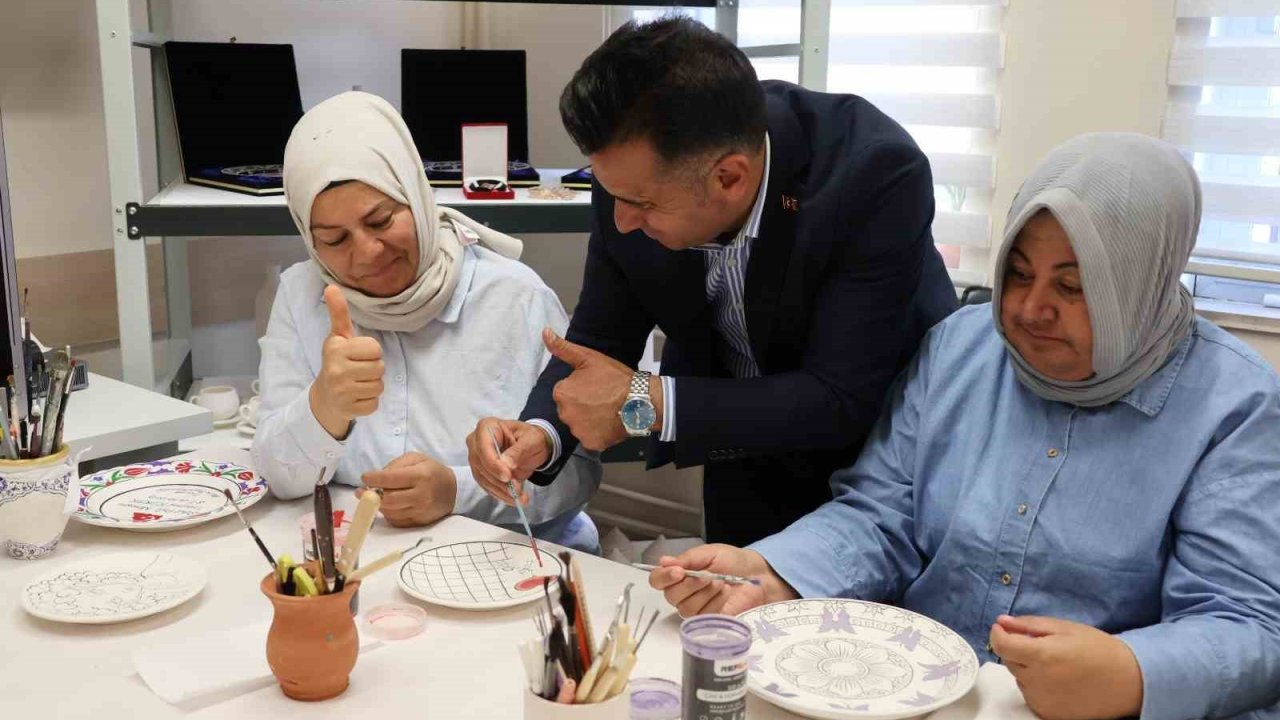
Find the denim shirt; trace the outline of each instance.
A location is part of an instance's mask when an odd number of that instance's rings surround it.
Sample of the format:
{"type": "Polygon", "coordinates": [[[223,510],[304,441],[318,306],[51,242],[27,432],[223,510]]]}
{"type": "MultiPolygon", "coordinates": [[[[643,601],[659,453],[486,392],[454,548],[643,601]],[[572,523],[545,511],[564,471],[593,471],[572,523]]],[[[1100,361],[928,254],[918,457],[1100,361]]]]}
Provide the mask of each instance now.
{"type": "Polygon", "coordinates": [[[944,623],[966,638],[982,660],[997,661],[988,646],[989,629],[999,614],[1050,616],[1087,624],[1116,635],[1132,649],[1141,667],[1144,687],[1143,719],[1235,716],[1265,707],[1252,717],[1280,717],[1280,554],[1280,383],[1273,369],[1242,343],[1202,318],[1159,370],[1121,399],[1103,407],[1087,408],[1043,400],[1018,383],[987,306],[963,309],[934,328],[898,383],[858,462],[832,476],[833,500],[781,532],[753,545],[803,597],[852,597],[901,605],[944,623]]]}

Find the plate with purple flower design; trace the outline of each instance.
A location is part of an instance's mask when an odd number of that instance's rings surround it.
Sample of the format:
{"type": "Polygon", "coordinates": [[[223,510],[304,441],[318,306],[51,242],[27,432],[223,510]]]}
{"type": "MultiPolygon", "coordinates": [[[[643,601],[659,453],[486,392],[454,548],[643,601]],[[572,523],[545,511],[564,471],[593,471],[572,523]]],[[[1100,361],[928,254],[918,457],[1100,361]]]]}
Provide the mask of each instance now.
{"type": "Polygon", "coordinates": [[[79,480],[74,518],[87,524],[144,532],[162,532],[194,526],[232,514],[233,510],[222,491],[229,490],[235,502],[242,510],[258,502],[266,493],[267,482],[248,468],[233,463],[187,458],[181,458],[122,466],[85,476],[79,480]]]}
{"type": "Polygon", "coordinates": [[[945,626],[922,615],[888,605],[848,599],[810,599],[771,603],[738,615],[752,630],[753,643],[748,658],[748,689],[770,703],[807,717],[831,720],[895,720],[923,715],[941,708],[963,697],[974,685],[979,664],[975,653],[963,638],[945,626]]]}

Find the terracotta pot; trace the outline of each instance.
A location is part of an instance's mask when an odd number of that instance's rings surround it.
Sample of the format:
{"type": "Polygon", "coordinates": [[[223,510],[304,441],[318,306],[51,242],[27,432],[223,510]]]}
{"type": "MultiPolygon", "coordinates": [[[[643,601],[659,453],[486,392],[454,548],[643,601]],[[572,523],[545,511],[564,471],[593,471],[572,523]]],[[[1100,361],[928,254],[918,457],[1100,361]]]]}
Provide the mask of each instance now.
{"type": "Polygon", "coordinates": [[[342,592],[312,597],[285,596],[277,592],[274,573],[262,579],[261,589],[274,606],[274,618],[268,634],[266,647],[268,663],[285,695],[296,700],[315,701],[336,697],[345,691],[358,654],[359,642],[350,607],[352,596],[359,586],[359,581],[347,584],[342,592]]]}

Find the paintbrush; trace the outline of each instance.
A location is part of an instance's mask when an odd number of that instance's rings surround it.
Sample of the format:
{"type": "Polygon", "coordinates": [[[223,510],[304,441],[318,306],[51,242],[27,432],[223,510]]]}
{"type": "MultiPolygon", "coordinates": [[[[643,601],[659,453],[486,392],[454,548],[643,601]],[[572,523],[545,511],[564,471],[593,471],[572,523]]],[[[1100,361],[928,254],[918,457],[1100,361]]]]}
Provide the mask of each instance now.
{"type": "MultiPolygon", "coordinates": [[[[522,506],[513,481],[508,481],[507,486],[528,537],[539,567],[543,565],[528,519],[522,506]]],[[[502,450],[497,438],[490,425],[488,431],[495,450],[501,460],[502,450]]]]}
{"type": "Polygon", "coordinates": [[[273,570],[277,570],[277,565],[276,561],[256,532],[241,512],[229,490],[224,488],[223,493],[227,501],[232,507],[239,518],[251,535],[260,550],[270,564],[273,570]]]}
{"type": "Polygon", "coordinates": [[[390,565],[401,559],[404,554],[416,548],[422,543],[432,539],[428,536],[424,536],[411,546],[401,550],[394,551],[372,562],[353,571],[347,578],[348,583],[363,579],[369,575],[390,565]]]}
{"type": "MultiPolygon", "coordinates": [[[[738,585],[749,584],[758,586],[762,584],[759,579],[697,570],[684,569],[685,576],[703,579],[719,580],[731,585],[738,585]]],[[[632,567],[643,570],[649,571],[679,566],[662,566],[640,563],[632,563],[632,567]]]]}

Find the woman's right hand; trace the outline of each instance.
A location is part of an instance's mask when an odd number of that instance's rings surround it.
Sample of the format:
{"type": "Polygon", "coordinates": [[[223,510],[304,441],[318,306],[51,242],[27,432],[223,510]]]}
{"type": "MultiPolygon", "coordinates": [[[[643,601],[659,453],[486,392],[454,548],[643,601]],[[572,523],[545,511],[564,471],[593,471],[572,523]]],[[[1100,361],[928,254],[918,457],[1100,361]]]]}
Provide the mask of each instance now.
{"type": "Polygon", "coordinates": [[[665,599],[685,618],[708,613],[735,615],[763,604],[799,598],[798,593],[775,573],[765,558],[755,551],[722,544],[710,544],[695,547],[676,557],[664,556],[648,578],[652,588],[663,591],[665,599]],[[720,580],[691,577],[684,570],[698,570],[757,579],[761,584],[730,584],[720,580]]]}
{"type": "Polygon", "coordinates": [[[323,345],[321,370],[311,387],[309,396],[312,413],[331,436],[342,440],[347,434],[354,418],[370,415],[376,411],[383,388],[384,365],[381,346],[374,338],[357,336],[351,319],[347,301],[338,287],[330,285],[324,290],[324,300],[328,308],[331,325],[330,332],[323,345]]]}

